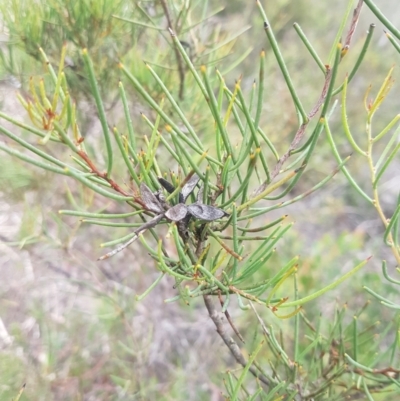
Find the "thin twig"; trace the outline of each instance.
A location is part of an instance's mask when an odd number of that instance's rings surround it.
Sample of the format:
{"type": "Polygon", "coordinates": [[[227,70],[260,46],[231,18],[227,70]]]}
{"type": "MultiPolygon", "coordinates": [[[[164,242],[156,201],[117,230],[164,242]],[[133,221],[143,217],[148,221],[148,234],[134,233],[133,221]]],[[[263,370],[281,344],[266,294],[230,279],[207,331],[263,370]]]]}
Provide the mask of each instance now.
{"type": "MultiPolygon", "coordinates": [[[[228,322],[239,339],[244,343],[245,343],[244,339],[243,338],[238,330],[234,324],[232,320],[228,311],[227,309],[224,313],[228,322]]],[[[218,295],[221,306],[222,308],[224,304],[221,294],[220,290],[218,293],[218,295]]]]}
{"type": "MultiPolygon", "coordinates": [[[[239,347],[235,341],[227,332],[224,322],[224,317],[222,312],[218,312],[215,306],[212,296],[208,295],[204,295],[203,298],[207,309],[209,313],[210,317],[215,325],[218,333],[238,363],[246,368],[247,362],[242,353],[239,347]]],[[[270,385],[269,379],[262,374],[258,372],[254,366],[250,366],[249,371],[257,378],[263,383],[268,386],[270,385]]]]}
{"type": "Polygon", "coordinates": [[[78,150],[77,153],[86,163],[90,169],[92,173],[108,182],[113,189],[123,195],[128,197],[132,197],[136,203],[140,204],[142,207],[146,208],[146,206],[142,200],[138,197],[133,196],[122,189],[115,181],[108,177],[106,172],[103,172],[99,171],[93,162],[87,154],[87,153],[82,150],[78,150]]]}
{"type": "Polygon", "coordinates": [[[216,235],[213,232],[209,227],[208,230],[208,234],[210,234],[228,253],[238,260],[241,261],[243,260],[243,257],[235,252],[231,249],[216,235]]]}
{"type": "MultiPolygon", "coordinates": [[[[308,120],[301,125],[296,133],[294,138],[287,151],[278,161],[271,175],[271,180],[275,178],[279,173],[283,165],[297,147],[297,146],[303,138],[307,127],[310,121],[316,114],[325,100],[326,95],[332,76],[332,69],[327,66],[327,71],[324,85],[319,98],[315,105],[308,115],[308,120]]],[[[356,29],[360,14],[363,3],[363,0],[359,0],[358,4],[354,10],[350,27],[347,34],[341,57],[343,57],[349,49],[352,38],[356,29]]],[[[255,191],[255,196],[263,191],[269,183],[265,182],[255,191]]]]}
{"type": "Polygon", "coordinates": [[[350,47],[351,41],[357,26],[362,6],[364,2],[363,0],[359,0],[359,1],[356,7],[353,12],[353,15],[350,27],[347,34],[342,52],[342,57],[346,54],[350,47]]]}
{"type": "Polygon", "coordinates": [[[255,302],[259,304],[264,304],[264,303],[260,301],[257,297],[247,293],[244,291],[237,288],[232,285],[230,285],[229,288],[230,292],[236,294],[238,294],[244,298],[245,298],[251,301],[255,302]]]}
{"type": "MultiPolygon", "coordinates": [[[[247,362],[242,353],[240,348],[232,337],[228,334],[224,320],[224,316],[221,312],[217,311],[212,295],[208,294],[204,294],[203,298],[210,317],[216,327],[218,333],[238,363],[245,367],[247,366],[247,362]]],[[[250,366],[249,371],[257,378],[263,383],[269,387],[270,383],[267,377],[257,371],[257,370],[254,366],[250,366]]],[[[199,258],[203,251],[205,243],[205,241],[200,239],[197,243],[196,248],[196,257],[199,258]]]]}
{"type": "Polygon", "coordinates": [[[295,135],[293,140],[285,154],[279,159],[272,172],[271,177],[269,182],[265,182],[255,191],[254,196],[256,196],[265,190],[269,184],[279,173],[283,165],[290,156],[293,151],[297,148],[297,146],[303,138],[307,127],[312,118],[315,116],[322,105],[325,99],[327,92],[332,76],[332,69],[327,67],[327,73],[325,79],[324,85],[322,89],[321,93],[315,105],[308,114],[308,120],[301,124],[298,130],[295,135]]]}
{"type": "Polygon", "coordinates": [[[269,338],[270,338],[270,333],[268,329],[267,328],[259,315],[256,310],[252,302],[250,301],[249,303],[255,314],[262,328],[265,335],[269,338]]]}
{"type": "Polygon", "coordinates": [[[97,259],[100,260],[104,260],[109,258],[113,256],[121,251],[130,245],[139,238],[139,233],[143,232],[156,226],[163,217],[164,219],[164,214],[159,214],[141,226],[135,231],[134,232],[135,235],[128,241],[122,244],[113,250],[102,256],[97,259]]]}

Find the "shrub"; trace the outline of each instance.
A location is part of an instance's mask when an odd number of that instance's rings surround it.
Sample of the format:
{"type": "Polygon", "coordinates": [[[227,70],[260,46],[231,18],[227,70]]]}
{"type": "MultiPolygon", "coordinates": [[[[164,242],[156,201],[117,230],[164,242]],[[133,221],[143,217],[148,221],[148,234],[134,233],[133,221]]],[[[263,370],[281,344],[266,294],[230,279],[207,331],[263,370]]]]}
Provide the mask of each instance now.
{"type": "MultiPolygon", "coordinates": [[[[258,79],[247,92],[242,88],[242,77],[229,86],[223,73],[207,66],[204,61],[199,69],[194,63],[190,45],[178,36],[194,29],[187,24],[190,7],[170,10],[164,0],[155,12],[159,21],[165,20],[170,25],[168,44],[166,60],[170,66],[175,59],[177,74],[159,73],[155,63],[145,63],[146,72],[132,65],[135,43],[141,36],[140,27],[149,23],[112,15],[127,12],[122,2],[113,6],[105,0],[100,18],[100,9],[80,8],[85,2],[64,9],[64,2],[55,2],[24,14],[33,22],[22,26],[16,24],[22,8],[4,12],[11,33],[22,38],[25,52],[46,64],[48,77],[44,80],[30,80],[28,97],[18,97],[31,120],[28,124],[0,111],[0,117],[12,124],[12,130],[0,125],[0,131],[6,140],[0,144],[1,150],[35,167],[73,179],[102,199],[100,211],[60,210],[61,215],[76,216],[93,225],[132,229],[130,233],[103,243],[101,247],[114,247],[100,257],[98,263],[124,252],[137,239],[160,275],[136,300],[151,296],[166,275],[174,280],[175,295],[165,302],[182,301],[189,305],[194,298],[201,297],[218,334],[243,369],[238,373],[227,371],[225,389],[228,399],[270,400],[355,399],[361,393],[370,400],[374,393],[398,394],[398,316],[384,329],[382,345],[375,340],[376,324],[365,325],[363,319],[368,302],[348,320],[345,307],[338,303],[331,319],[316,298],[330,292],[365,266],[371,256],[365,255],[339,276],[316,288],[299,287],[297,271],[302,259],[291,251],[288,239],[292,225],[287,215],[271,217],[273,212],[305,200],[308,196],[324,187],[339,173],[344,175],[358,199],[376,210],[384,228],[383,238],[398,265],[400,261],[399,230],[400,197],[392,203],[393,212],[384,211],[379,184],[398,153],[398,129],[391,133],[400,118],[397,114],[381,131],[375,131],[372,121],[389,92],[393,82],[391,68],[373,100],[368,99],[370,88],[365,95],[366,135],[363,140],[355,136],[347,117],[348,91],[368,49],[375,27],[371,25],[362,48],[349,73],[341,80],[343,62],[349,54],[363,3],[359,1],[352,15],[350,2],[329,52],[328,63],[324,64],[298,24],[294,28],[322,76],[318,97],[308,112],[293,81],[270,22],[260,2],[256,2],[264,27],[268,48],[284,78],[297,119],[297,128],[283,152],[278,138],[263,128],[260,122],[264,113],[265,51],[260,51],[258,79]],[[348,167],[350,156],[343,157],[338,148],[336,131],[344,133],[356,156],[363,160],[370,173],[370,187],[358,183],[348,167]],[[81,126],[77,104],[72,100],[82,92],[93,104],[101,135],[87,136],[81,126]],[[307,178],[313,185],[303,189],[303,175],[325,150],[323,143],[328,143],[337,166],[318,180],[307,178]],[[253,341],[239,346],[244,341],[229,312],[238,308],[251,311],[257,319],[253,341]],[[125,124],[110,125],[106,104],[110,101],[108,81],[121,74],[117,93],[125,124]],[[132,33],[132,51],[120,50],[118,66],[114,67],[115,55],[101,51],[123,31],[132,33]],[[141,116],[148,133],[141,140],[137,133],[143,126],[132,123],[131,89],[146,103],[147,110],[141,116]],[[73,45],[63,45],[58,68],[54,68],[46,51],[34,45],[41,40],[54,54],[65,39],[73,45]],[[78,81],[84,76],[85,89],[66,74],[66,60],[70,51],[76,56],[78,69],[71,72],[78,81]],[[280,334],[261,317],[266,307],[277,319],[291,319],[286,323],[278,323],[280,334]],[[311,321],[302,307],[310,301],[320,308],[322,316],[311,321]],[[109,213],[106,206],[108,200],[125,204],[123,213],[109,213]],[[62,33],[56,34],[42,20],[56,21],[62,33]],[[109,29],[113,34],[105,41],[99,40],[109,29]],[[34,145],[29,138],[34,134],[40,141],[34,145]],[[60,23],[66,10],[68,24],[60,23]],[[302,191],[296,196],[291,195],[297,187],[302,191]],[[62,146],[72,153],[70,161],[62,146]],[[380,148],[390,132],[392,137],[380,148]],[[233,339],[228,324],[238,339],[233,339]],[[171,26],[174,11],[175,29],[171,26]],[[340,113],[340,123],[334,120],[340,113]],[[81,47],[79,57],[74,53],[81,47]]],[[[389,31],[387,36],[398,52],[400,33],[370,0],[365,4],[383,23],[389,31]]],[[[399,309],[397,304],[366,286],[366,291],[378,298],[389,308],[399,309]]],[[[113,382],[122,388],[129,388],[130,382],[114,374],[113,382]]],[[[382,261],[384,277],[397,286],[400,282],[388,276],[387,263],[382,261]]],[[[149,13],[141,9],[148,20],[157,27],[149,13]]],[[[155,33],[164,36],[165,32],[156,27],[155,33]]]]}

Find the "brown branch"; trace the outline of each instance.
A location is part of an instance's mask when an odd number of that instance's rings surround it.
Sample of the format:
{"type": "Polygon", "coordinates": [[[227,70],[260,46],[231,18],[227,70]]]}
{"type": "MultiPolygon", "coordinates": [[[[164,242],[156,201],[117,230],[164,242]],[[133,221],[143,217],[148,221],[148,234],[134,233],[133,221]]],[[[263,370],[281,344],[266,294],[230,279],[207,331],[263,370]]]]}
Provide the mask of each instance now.
{"type": "Polygon", "coordinates": [[[241,261],[243,260],[243,257],[231,249],[216,235],[213,232],[210,228],[207,229],[208,233],[218,242],[221,247],[225,249],[227,253],[228,253],[238,260],[241,261]]]}
{"type": "Polygon", "coordinates": [[[82,150],[78,150],[77,153],[86,163],[90,169],[92,173],[108,182],[113,189],[124,196],[128,197],[132,197],[136,203],[140,204],[144,209],[148,209],[144,203],[140,198],[127,193],[127,192],[122,189],[116,182],[109,177],[108,176],[106,172],[100,172],[92,161],[87,154],[87,153],[82,150]]]}
{"type": "Polygon", "coordinates": [[[346,54],[350,47],[351,41],[357,26],[361,10],[363,4],[363,0],[359,0],[359,1],[356,7],[353,12],[353,15],[350,27],[345,40],[344,45],[341,56],[343,58],[346,54]]]}
{"type": "MultiPolygon", "coordinates": [[[[222,312],[218,312],[213,301],[212,296],[208,295],[204,295],[203,297],[206,307],[213,322],[216,327],[218,333],[238,363],[246,368],[247,362],[242,353],[240,348],[232,337],[227,333],[226,326],[224,323],[224,317],[222,312]]],[[[258,372],[254,366],[250,366],[249,371],[257,378],[263,383],[268,386],[270,385],[269,379],[262,374],[258,372]]]]}
{"type": "MultiPolygon", "coordinates": [[[[330,66],[326,66],[326,76],[323,88],[321,92],[321,94],[318,100],[313,108],[308,115],[308,118],[311,119],[315,116],[320,108],[324,102],[332,76],[332,70],[330,66]]],[[[294,144],[297,145],[297,144],[298,143],[294,144]]]]}
{"type": "MultiPolygon", "coordinates": [[[[279,173],[283,165],[287,160],[303,138],[307,127],[310,121],[316,114],[325,100],[326,95],[332,76],[332,69],[327,66],[327,72],[323,89],[319,98],[315,105],[308,115],[308,120],[301,125],[296,133],[294,138],[286,153],[279,159],[271,175],[271,180],[273,180],[279,173]]],[[[343,58],[347,52],[350,46],[352,38],[356,29],[358,22],[361,10],[363,4],[363,0],[359,0],[358,4],[354,10],[350,27],[347,34],[341,57],[343,58]]],[[[265,182],[255,191],[255,196],[263,191],[269,183],[265,182]]]]}
{"type": "MultiPolygon", "coordinates": [[[[173,43],[173,46],[178,66],[179,80],[180,80],[179,89],[179,99],[181,100],[183,99],[184,85],[185,77],[185,73],[183,65],[181,56],[177,47],[175,43],[173,43]]],[[[172,22],[168,9],[167,5],[165,0],[160,0],[162,8],[163,8],[166,19],[167,19],[168,27],[171,30],[173,30],[172,22]]]]}
{"type": "MultiPolygon", "coordinates": [[[[240,348],[232,337],[231,338],[226,329],[226,325],[224,321],[224,315],[220,312],[217,311],[212,295],[208,294],[204,294],[203,297],[205,305],[208,311],[210,317],[214,324],[216,328],[218,333],[236,360],[240,364],[244,367],[247,367],[247,362],[242,353],[240,348]]],[[[257,370],[254,366],[250,366],[249,371],[257,378],[268,387],[270,385],[269,380],[264,375],[257,371],[257,370]]],[[[196,255],[198,259],[203,251],[204,245],[204,241],[198,240],[196,247],[196,255]]],[[[217,294],[220,295],[220,292],[217,294]]]]}
{"type": "Polygon", "coordinates": [[[164,218],[164,214],[160,214],[158,215],[157,215],[152,219],[148,221],[141,226],[136,230],[134,232],[135,235],[129,240],[126,242],[118,246],[118,247],[97,259],[98,261],[107,259],[122,251],[134,242],[139,238],[139,234],[150,229],[154,227],[164,218]]]}
{"type": "Polygon", "coordinates": [[[283,165],[291,155],[303,138],[307,127],[312,118],[315,116],[322,105],[325,99],[332,76],[332,69],[327,66],[327,71],[323,88],[319,97],[316,103],[307,116],[308,117],[307,121],[301,124],[294,137],[288,149],[284,155],[279,159],[272,172],[271,177],[269,182],[265,182],[255,191],[254,196],[256,196],[265,190],[270,182],[278,175],[283,165]]]}
{"type": "Polygon", "coordinates": [[[315,105],[312,109],[308,115],[308,120],[301,125],[296,133],[294,138],[287,151],[280,159],[276,165],[271,175],[271,179],[275,178],[279,173],[282,166],[290,156],[293,151],[297,148],[297,146],[303,138],[307,127],[312,118],[316,115],[319,109],[323,103],[325,99],[326,95],[332,76],[332,70],[327,65],[327,72],[323,88],[319,97],[315,105]]]}
{"type": "Polygon", "coordinates": [[[232,293],[238,294],[243,297],[259,304],[263,304],[264,306],[264,303],[262,302],[256,297],[252,295],[247,293],[244,291],[237,288],[230,284],[229,289],[231,292],[232,293]]]}
{"type": "MultiPolygon", "coordinates": [[[[233,330],[239,339],[244,343],[245,343],[244,339],[243,338],[238,330],[234,324],[232,320],[228,311],[227,309],[224,313],[226,318],[230,325],[233,330]]],[[[219,302],[220,300],[221,307],[223,307],[224,303],[224,302],[221,295],[221,291],[219,291],[218,294],[219,302]]]]}

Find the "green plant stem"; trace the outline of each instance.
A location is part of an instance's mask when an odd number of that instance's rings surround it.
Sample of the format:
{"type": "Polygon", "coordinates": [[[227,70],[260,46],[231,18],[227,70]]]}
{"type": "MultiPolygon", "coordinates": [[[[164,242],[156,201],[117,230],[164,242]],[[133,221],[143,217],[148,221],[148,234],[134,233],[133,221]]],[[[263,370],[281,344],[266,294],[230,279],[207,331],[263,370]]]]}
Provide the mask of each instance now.
{"type": "Polygon", "coordinates": [[[108,214],[102,213],[92,213],[79,211],[71,210],[59,210],[59,214],[74,216],[81,217],[93,218],[106,219],[123,218],[130,217],[143,213],[143,210],[136,211],[127,213],[116,214],[106,213],[108,214]]]}
{"type": "Polygon", "coordinates": [[[136,223],[125,223],[127,222],[120,223],[116,223],[100,220],[88,220],[84,219],[83,218],[82,223],[88,223],[88,224],[104,226],[111,227],[124,227],[128,228],[133,227],[139,227],[143,225],[144,224],[140,222],[136,223]]]}
{"type": "Polygon", "coordinates": [[[259,80],[258,90],[257,103],[256,112],[254,121],[254,125],[256,128],[256,130],[258,130],[263,106],[264,102],[263,99],[265,80],[265,52],[263,49],[260,54],[260,59],[259,80]]]}
{"type": "Polygon", "coordinates": [[[271,27],[265,12],[259,0],[257,0],[256,3],[261,13],[262,17],[264,21],[264,29],[274,53],[276,59],[283,75],[286,83],[290,92],[294,103],[298,112],[301,117],[299,124],[300,125],[308,122],[308,117],[303,107],[294,87],[284,60],[271,27]]]}
{"type": "Polygon", "coordinates": [[[109,177],[111,173],[113,164],[113,152],[112,150],[110,134],[106,118],[104,107],[100,93],[95,76],[93,65],[88,53],[87,49],[82,49],[82,55],[91,86],[93,96],[95,100],[98,113],[102,128],[106,146],[107,156],[107,177],[109,177]]]}
{"type": "Polygon", "coordinates": [[[18,151],[5,146],[0,143],[0,149],[22,160],[38,167],[42,169],[47,170],[60,175],[70,176],[76,179],[94,191],[108,198],[120,201],[126,201],[133,200],[133,197],[124,196],[118,195],[112,192],[107,191],[100,187],[96,185],[88,179],[87,179],[83,173],[69,167],[65,167],[64,169],[35,160],[30,157],[25,155],[18,151]]]}
{"type": "Polygon", "coordinates": [[[384,31],[387,37],[396,50],[400,53],[400,44],[396,42],[393,38],[388,32],[384,31]]]}
{"type": "Polygon", "coordinates": [[[130,174],[130,175],[138,187],[140,184],[140,180],[133,167],[133,164],[129,157],[128,150],[129,149],[125,149],[124,145],[123,145],[121,137],[116,127],[114,127],[113,131],[118,147],[130,174]]]}
{"type": "MultiPolygon", "coordinates": [[[[0,111],[0,117],[11,123],[15,126],[19,127],[40,137],[43,138],[47,135],[40,130],[36,128],[19,121],[10,116],[0,111]]],[[[51,141],[58,142],[62,142],[61,139],[57,138],[56,137],[52,135],[49,139],[51,141]]]]}
{"type": "MultiPolygon", "coordinates": [[[[367,33],[367,37],[366,38],[363,46],[355,64],[354,65],[349,75],[348,76],[348,83],[350,83],[357,72],[364,59],[366,53],[369,47],[375,27],[375,24],[371,24],[367,33]]],[[[333,91],[333,96],[337,95],[343,89],[344,85],[344,83],[337,88],[337,89],[333,91]]]]}
{"type": "Polygon", "coordinates": [[[347,117],[347,109],[346,105],[347,95],[348,78],[346,77],[343,85],[342,100],[342,110],[341,108],[342,123],[346,136],[348,140],[352,146],[354,150],[363,156],[366,156],[366,152],[361,149],[356,143],[351,133],[347,117]]]}
{"type": "Polygon", "coordinates": [[[208,104],[213,116],[224,144],[225,149],[229,156],[230,154],[235,163],[235,156],[232,151],[232,147],[220,114],[218,109],[218,105],[208,77],[206,67],[203,65],[201,68],[201,72],[207,93],[208,99],[208,104]]]}
{"type": "Polygon", "coordinates": [[[175,33],[169,27],[169,31],[173,41],[176,48],[179,52],[193,76],[205,99],[209,98],[208,97],[206,89],[202,81],[193,64],[185,50],[182,45],[180,41],[177,37],[175,33]]]}
{"type": "MultiPolygon", "coordinates": [[[[373,204],[373,200],[362,190],[351,176],[349,172],[346,167],[343,166],[341,169],[351,185],[362,197],[370,203],[373,204]]],[[[339,164],[342,164],[342,160],[337,149],[332,135],[329,127],[328,120],[324,118],[324,123],[325,131],[327,135],[332,151],[336,159],[339,164]]]]}
{"type": "Polygon", "coordinates": [[[68,165],[58,159],[39,149],[35,147],[26,141],[19,137],[15,135],[4,127],[0,126],[0,132],[2,133],[20,145],[24,148],[27,149],[33,153],[47,161],[52,163],[59,167],[63,168],[67,167],[73,169],[75,168],[68,165]]]}
{"type": "Polygon", "coordinates": [[[398,143],[389,155],[376,175],[375,180],[374,178],[373,185],[374,189],[376,189],[379,181],[386,170],[394,159],[397,153],[399,152],[400,148],[400,143],[398,143]]]}
{"type": "MultiPolygon", "coordinates": [[[[135,88],[146,101],[163,119],[171,128],[167,130],[173,135],[178,136],[180,140],[184,142],[193,150],[197,153],[201,155],[204,153],[204,150],[192,143],[185,133],[182,132],[177,125],[173,121],[159,106],[147,92],[142,86],[136,78],[130,72],[124,65],[120,64],[120,67],[135,88]]],[[[223,167],[223,164],[211,156],[207,155],[207,159],[211,164],[223,167]]]]}
{"type": "Polygon", "coordinates": [[[249,232],[251,233],[263,231],[268,230],[266,229],[270,228],[283,221],[289,215],[285,215],[263,226],[254,228],[247,228],[238,227],[238,230],[245,232],[249,232]]]}
{"type": "Polygon", "coordinates": [[[369,0],[364,0],[364,2],[370,9],[375,15],[383,24],[396,38],[400,40],[400,32],[384,15],[380,10],[374,3],[373,1],[369,0]]]}
{"type": "Polygon", "coordinates": [[[242,110],[246,118],[247,123],[250,128],[251,136],[252,134],[253,141],[256,147],[256,150],[260,149],[258,152],[266,175],[266,181],[269,182],[270,180],[270,173],[268,165],[265,157],[264,152],[261,151],[261,148],[260,142],[257,136],[257,131],[256,127],[253,123],[253,119],[252,121],[248,108],[246,106],[244,98],[241,90],[239,86],[238,91],[238,95],[240,102],[242,106],[242,110]]]}
{"type": "MultiPolygon", "coordinates": [[[[372,124],[371,124],[373,113],[369,113],[366,127],[368,144],[367,153],[367,157],[373,190],[373,204],[385,228],[385,242],[389,245],[398,265],[400,266],[400,250],[396,245],[391,232],[386,229],[390,224],[384,213],[380,200],[378,188],[378,182],[380,178],[393,159],[395,155],[400,149],[400,143],[395,147],[380,169],[378,173],[376,173],[376,167],[373,162],[372,155],[373,147],[374,143],[372,139],[372,124]]],[[[390,79],[390,71],[379,91],[383,93],[387,84],[390,79]]]]}
{"type": "Polygon", "coordinates": [[[121,81],[119,83],[119,88],[120,96],[122,101],[124,112],[125,120],[128,130],[129,143],[133,149],[136,149],[136,142],[135,133],[133,127],[131,116],[128,104],[128,102],[125,90],[123,85],[121,81]]]}
{"type": "Polygon", "coordinates": [[[337,280],[322,289],[317,291],[313,294],[292,302],[286,302],[279,307],[284,308],[303,305],[304,304],[320,296],[336,287],[344,281],[353,275],[365,265],[371,258],[371,256],[356,266],[352,270],[345,274],[337,280]]]}
{"type": "Polygon", "coordinates": [[[339,28],[333,41],[333,44],[331,49],[330,50],[328,58],[328,63],[330,64],[335,56],[337,44],[341,41],[346,23],[351,12],[353,6],[354,0],[349,0],[347,3],[346,11],[344,13],[339,28]]]}
{"type": "MultiPolygon", "coordinates": [[[[320,182],[309,190],[298,196],[287,201],[279,203],[269,207],[264,208],[260,208],[253,212],[248,214],[245,216],[238,218],[239,221],[244,220],[265,214],[270,211],[276,209],[283,208],[300,200],[304,198],[314,192],[320,188],[333,178],[338,172],[343,165],[350,159],[350,155],[342,161],[342,162],[331,174],[326,177],[320,182]]],[[[251,211],[256,209],[250,209],[251,211]]]]}
{"type": "Polygon", "coordinates": [[[237,210],[239,212],[247,208],[265,197],[270,193],[274,191],[280,187],[285,183],[294,177],[301,169],[302,168],[300,168],[288,174],[276,183],[269,185],[266,189],[256,196],[238,207],[237,210]]]}
{"type": "Polygon", "coordinates": [[[294,23],[293,26],[302,41],[313,58],[323,73],[325,75],[327,71],[326,67],[321,60],[313,47],[309,41],[301,28],[298,23],[294,23]]]}
{"type": "Polygon", "coordinates": [[[193,128],[184,114],[182,110],[177,103],[174,98],[168,90],[161,79],[151,67],[149,64],[145,63],[146,66],[162,90],[162,91],[166,96],[173,108],[180,118],[182,122],[185,126],[198,147],[200,148],[204,148],[199,138],[195,132],[193,128]]]}
{"type": "Polygon", "coordinates": [[[50,171],[57,174],[65,175],[65,171],[61,168],[56,166],[44,163],[38,160],[34,160],[33,158],[26,155],[16,150],[4,145],[0,142],[0,149],[11,155],[16,157],[28,163],[40,168],[44,170],[50,171]]]}
{"type": "Polygon", "coordinates": [[[261,342],[256,348],[250,356],[247,363],[242,372],[239,378],[234,389],[231,399],[233,401],[237,401],[239,391],[250,368],[253,364],[256,357],[261,350],[263,345],[264,345],[264,341],[261,341],[261,342]]]}
{"type": "MultiPolygon", "coordinates": [[[[299,360],[300,326],[300,316],[297,312],[294,318],[295,322],[294,323],[294,341],[293,360],[295,361],[295,365],[293,371],[293,381],[295,382],[297,378],[299,360]]],[[[298,294],[297,273],[293,273],[294,287],[294,294],[295,302],[298,298],[298,294]]]]}

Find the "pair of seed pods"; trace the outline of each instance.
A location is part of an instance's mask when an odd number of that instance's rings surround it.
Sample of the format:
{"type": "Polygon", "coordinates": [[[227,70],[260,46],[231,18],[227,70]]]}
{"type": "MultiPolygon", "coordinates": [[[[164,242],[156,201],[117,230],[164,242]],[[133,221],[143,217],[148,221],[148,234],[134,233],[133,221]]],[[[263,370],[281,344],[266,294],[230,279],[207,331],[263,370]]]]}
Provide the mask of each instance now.
{"type": "MultiPolygon", "coordinates": [[[[168,219],[175,222],[180,221],[192,216],[197,219],[210,222],[221,218],[228,215],[226,212],[219,208],[212,206],[203,204],[203,186],[201,186],[198,192],[196,202],[192,204],[188,205],[185,204],[186,200],[193,191],[198,183],[200,179],[195,173],[193,175],[182,188],[181,192],[179,194],[179,203],[171,207],[167,205],[161,192],[153,194],[149,188],[143,182],[140,186],[141,197],[147,209],[157,214],[162,214],[168,219]]],[[[175,187],[163,178],[159,178],[160,184],[165,188],[167,192],[172,193],[175,191],[175,187]]]]}
{"type": "MultiPolygon", "coordinates": [[[[203,204],[203,185],[199,189],[196,202],[189,205],[185,204],[186,200],[196,187],[200,179],[195,173],[186,183],[182,188],[178,196],[179,203],[171,207],[166,201],[162,191],[158,191],[154,194],[145,183],[141,183],[140,188],[140,195],[146,209],[157,215],[134,231],[133,236],[128,242],[120,245],[115,249],[99,258],[98,260],[104,260],[113,256],[124,249],[135,241],[141,233],[156,226],[164,217],[171,221],[178,222],[182,222],[186,226],[191,217],[201,220],[210,222],[221,218],[228,215],[224,210],[213,206],[203,204]]],[[[160,184],[165,188],[168,193],[174,193],[175,187],[163,178],[159,178],[160,184]]]]}

